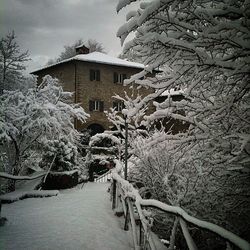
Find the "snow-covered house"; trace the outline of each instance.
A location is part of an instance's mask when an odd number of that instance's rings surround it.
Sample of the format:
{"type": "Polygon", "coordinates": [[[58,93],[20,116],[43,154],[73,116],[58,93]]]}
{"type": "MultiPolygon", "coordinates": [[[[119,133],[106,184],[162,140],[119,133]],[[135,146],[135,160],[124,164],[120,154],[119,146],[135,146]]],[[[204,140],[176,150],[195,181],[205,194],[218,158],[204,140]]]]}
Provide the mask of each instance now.
{"type": "Polygon", "coordinates": [[[135,94],[146,95],[151,91],[143,88],[139,90],[135,88],[131,88],[123,86],[123,80],[140,71],[144,68],[144,65],[139,63],[131,62],[117,58],[98,52],[88,53],[88,49],[84,46],[75,48],[77,55],[73,57],[35,71],[31,74],[37,75],[39,79],[48,74],[54,77],[57,77],[63,85],[65,91],[69,91],[74,92],[74,103],[81,103],[86,112],[90,114],[90,117],[85,124],[76,124],[76,127],[80,130],[87,128],[91,129],[96,132],[101,132],[105,129],[109,128],[111,124],[107,119],[104,111],[114,107],[118,110],[122,109],[123,105],[112,97],[116,94],[124,97],[124,90],[129,94],[135,94]]]}

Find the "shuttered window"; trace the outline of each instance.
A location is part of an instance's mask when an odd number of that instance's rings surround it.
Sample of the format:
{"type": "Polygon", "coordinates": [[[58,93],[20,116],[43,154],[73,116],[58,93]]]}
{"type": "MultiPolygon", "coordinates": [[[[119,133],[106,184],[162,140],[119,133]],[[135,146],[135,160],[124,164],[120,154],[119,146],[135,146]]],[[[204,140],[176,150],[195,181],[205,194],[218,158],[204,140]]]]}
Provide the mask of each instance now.
{"type": "Polygon", "coordinates": [[[118,111],[123,111],[121,110],[125,107],[123,102],[119,101],[117,102],[113,102],[113,108],[118,111]]]}
{"type": "Polygon", "coordinates": [[[103,112],[104,110],[104,102],[99,100],[90,100],[89,103],[89,111],[98,111],[103,112]]]}
{"type": "Polygon", "coordinates": [[[126,74],[122,74],[115,72],[114,71],[113,78],[113,82],[116,83],[122,84],[125,79],[127,79],[127,75],[126,74]]]}
{"type": "Polygon", "coordinates": [[[113,82],[116,83],[118,82],[118,75],[115,71],[113,77],[113,82]]]}
{"type": "Polygon", "coordinates": [[[90,81],[100,81],[100,70],[92,69],[90,69],[90,81]]]}

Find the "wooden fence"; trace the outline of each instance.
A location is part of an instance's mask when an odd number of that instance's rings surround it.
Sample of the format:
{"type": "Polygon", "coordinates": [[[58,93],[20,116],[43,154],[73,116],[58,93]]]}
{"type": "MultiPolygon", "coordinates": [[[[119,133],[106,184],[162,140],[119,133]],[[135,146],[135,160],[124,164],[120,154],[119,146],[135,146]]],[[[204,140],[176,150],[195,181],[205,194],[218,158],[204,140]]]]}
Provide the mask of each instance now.
{"type": "Polygon", "coordinates": [[[128,230],[129,223],[130,221],[133,237],[134,248],[137,250],[141,249],[145,250],[149,249],[154,250],[158,249],[155,244],[153,234],[151,230],[152,223],[152,219],[149,215],[147,208],[153,208],[161,210],[165,213],[175,215],[175,221],[171,232],[168,250],[175,250],[175,236],[178,224],[179,224],[187,245],[190,250],[194,250],[198,249],[190,233],[188,224],[194,225],[196,228],[208,230],[216,234],[225,240],[226,250],[232,250],[231,246],[235,246],[243,250],[250,250],[250,244],[236,235],[221,227],[209,222],[203,221],[191,216],[180,207],[170,206],[157,200],[149,199],[143,199],[135,188],[129,182],[125,180],[119,175],[119,171],[116,169],[111,170],[112,178],[112,186],[111,190],[112,202],[112,209],[115,209],[117,213],[124,214],[125,220],[124,230],[128,230]]]}

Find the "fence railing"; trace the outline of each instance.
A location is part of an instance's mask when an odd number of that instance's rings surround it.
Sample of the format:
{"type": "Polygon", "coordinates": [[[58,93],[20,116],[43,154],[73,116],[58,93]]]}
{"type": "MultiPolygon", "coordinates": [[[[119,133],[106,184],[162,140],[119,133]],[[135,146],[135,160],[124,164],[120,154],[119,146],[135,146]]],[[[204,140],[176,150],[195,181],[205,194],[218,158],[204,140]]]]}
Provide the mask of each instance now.
{"type": "MultiPolygon", "coordinates": [[[[190,233],[188,224],[191,224],[200,229],[208,230],[225,239],[226,243],[226,250],[231,250],[231,244],[243,250],[250,250],[250,244],[245,240],[223,228],[212,223],[201,220],[191,216],[180,207],[171,206],[154,199],[143,199],[138,192],[132,185],[132,184],[122,178],[119,174],[119,169],[116,168],[111,171],[112,175],[112,186],[111,190],[112,202],[112,208],[124,215],[125,221],[124,229],[128,230],[129,220],[131,225],[134,245],[135,250],[146,249],[157,250],[151,229],[152,223],[152,219],[149,215],[147,208],[157,208],[165,213],[175,215],[175,220],[171,232],[168,250],[174,250],[175,246],[175,236],[177,229],[177,225],[179,224],[187,245],[190,250],[194,250],[198,249],[190,233]]],[[[120,165],[117,160],[116,165],[120,165]]]]}
{"type": "Polygon", "coordinates": [[[109,182],[107,181],[111,180],[112,176],[111,171],[110,169],[109,171],[101,175],[96,178],[94,178],[94,182],[109,182]]]}

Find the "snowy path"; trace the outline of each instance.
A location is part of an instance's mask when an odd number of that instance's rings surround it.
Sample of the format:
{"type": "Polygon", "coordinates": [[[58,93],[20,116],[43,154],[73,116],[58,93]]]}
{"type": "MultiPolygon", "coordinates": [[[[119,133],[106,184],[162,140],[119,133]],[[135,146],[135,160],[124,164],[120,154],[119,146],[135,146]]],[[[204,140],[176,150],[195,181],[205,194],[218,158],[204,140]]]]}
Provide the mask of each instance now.
{"type": "Polygon", "coordinates": [[[106,191],[109,184],[97,183],[88,183],[81,189],[66,190],[55,197],[45,198],[32,198],[23,200],[10,204],[4,204],[2,208],[2,216],[7,217],[8,221],[6,225],[0,228],[0,249],[3,250],[39,250],[48,249],[55,250],[59,249],[86,250],[128,250],[133,248],[130,232],[127,232],[122,229],[122,225],[118,218],[114,216],[109,199],[109,195],[106,191]]]}

